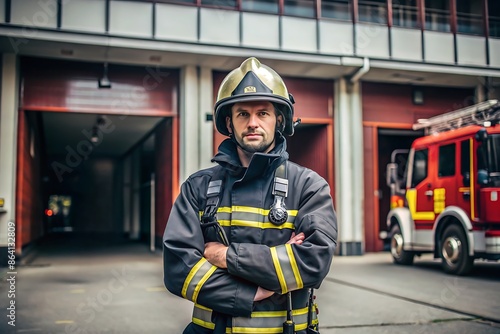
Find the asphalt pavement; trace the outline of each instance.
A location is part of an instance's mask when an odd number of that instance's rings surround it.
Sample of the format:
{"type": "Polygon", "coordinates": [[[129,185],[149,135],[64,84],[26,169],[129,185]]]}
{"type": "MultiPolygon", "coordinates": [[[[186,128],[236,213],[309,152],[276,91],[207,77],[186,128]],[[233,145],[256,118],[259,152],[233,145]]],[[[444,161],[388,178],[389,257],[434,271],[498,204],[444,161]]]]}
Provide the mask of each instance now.
{"type": "MultiPolygon", "coordinates": [[[[161,251],[150,252],[147,245],[122,239],[100,239],[94,236],[79,238],[63,236],[52,240],[16,265],[13,271],[8,268],[0,268],[2,279],[0,283],[0,333],[153,333],[179,334],[190,320],[192,303],[171,294],[163,288],[161,251]]],[[[414,266],[408,267],[393,265],[388,252],[349,257],[335,257],[329,274],[316,294],[320,312],[321,334],[344,333],[500,333],[500,263],[478,262],[470,276],[458,277],[443,274],[438,261],[429,257],[416,258],[414,266]]]]}

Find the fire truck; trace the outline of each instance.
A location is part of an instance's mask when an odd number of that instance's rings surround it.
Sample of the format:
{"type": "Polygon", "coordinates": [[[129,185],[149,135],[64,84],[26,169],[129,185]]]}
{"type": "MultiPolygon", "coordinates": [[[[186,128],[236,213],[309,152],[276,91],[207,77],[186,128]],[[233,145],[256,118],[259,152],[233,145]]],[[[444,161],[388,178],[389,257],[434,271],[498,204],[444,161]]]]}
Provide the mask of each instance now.
{"type": "Polygon", "coordinates": [[[390,242],[390,249],[394,264],[407,265],[413,264],[415,255],[430,253],[441,260],[443,270],[448,274],[465,275],[471,271],[475,259],[500,260],[500,103],[496,100],[490,100],[472,106],[419,121],[413,125],[413,130],[424,130],[425,135],[414,140],[409,150],[396,150],[392,155],[386,171],[387,184],[391,189],[391,209],[387,217],[387,231],[381,232],[380,237],[390,242]]]}

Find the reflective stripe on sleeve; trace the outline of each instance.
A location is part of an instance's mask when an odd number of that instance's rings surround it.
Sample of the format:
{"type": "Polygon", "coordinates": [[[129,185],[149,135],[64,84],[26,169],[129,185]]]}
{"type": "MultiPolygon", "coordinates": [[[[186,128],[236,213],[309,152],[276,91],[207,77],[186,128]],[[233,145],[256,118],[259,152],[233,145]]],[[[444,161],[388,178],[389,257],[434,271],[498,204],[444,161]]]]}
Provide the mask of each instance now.
{"type": "Polygon", "coordinates": [[[192,322],[196,324],[205,328],[211,329],[213,330],[215,326],[213,322],[211,320],[212,314],[212,310],[201,305],[197,304],[194,305],[193,313],[192,322]]]}
{"type": "Polygon", "coordinates": [[[181,293],[184,298],[192,301],[196,303],[197,298],[202,286],[217,268],[208,262],[205,258],[201,258],[195,266],[194,265],[184,282],[183,288],[181,293]]]}
{"type": "Polygon", "coordinates": [[[271,252],[272,259],[275,267],[276,272],[283,294],[291,291],[303,288],[303,283],[294,254],[293,253],[292,247],[289,243],[284,245],[282,245],[270,248],[271,252]]]}

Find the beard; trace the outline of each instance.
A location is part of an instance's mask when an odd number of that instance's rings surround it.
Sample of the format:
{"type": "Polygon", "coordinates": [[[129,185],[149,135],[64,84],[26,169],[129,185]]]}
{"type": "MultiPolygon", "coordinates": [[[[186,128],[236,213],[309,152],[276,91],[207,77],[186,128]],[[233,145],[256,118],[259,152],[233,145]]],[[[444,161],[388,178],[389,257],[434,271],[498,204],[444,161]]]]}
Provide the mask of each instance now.
{"type": "Polygon", "coordinates": [[[274,142],[274,137],[273,140],[269,141],[269,139],[264,136],[262,136],[262,140],[257,142],[255,141],[247,141],[246,143],[244,139],[246,134],[242,134],[244,136],[235,138],[239,145],[242,149],[249,153],[254,153],[258,152],[262,153],[266,153],[274,142]]]}

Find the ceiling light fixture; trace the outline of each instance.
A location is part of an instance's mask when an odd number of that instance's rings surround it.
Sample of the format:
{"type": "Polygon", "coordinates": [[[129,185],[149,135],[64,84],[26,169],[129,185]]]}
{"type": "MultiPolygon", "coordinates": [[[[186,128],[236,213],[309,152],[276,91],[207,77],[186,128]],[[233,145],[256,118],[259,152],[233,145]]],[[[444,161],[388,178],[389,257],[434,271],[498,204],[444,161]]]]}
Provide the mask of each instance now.
{"type": "Polygon", "coordinates": [[[412,101],[414,105],[423,105],[424,103],[424,93],[422,89],[423,88],[415,87],[414,87],[412,91],[412,101]]]}
{"type": "Polygon", "coordinates": [[[100,138],[99,137],[99,127],[103,126],[105,124],[105,120],[103,116],[99,115],[98,115],[96,119],[96,121],[92,128],[91,142],[94,143],[95,143],[99,142],[100,138]]]}
{"type": "Polygon", "coordinates": [[[92,129],[92,133],[91,142],[93,143],[97,143],[99,140],[98,133],[98,129],[96,125],[94,125],[92,129]]]}
{"type": "Polygon", "coordinates": [[[99,80],[98,85],[99,83],[99,88],[111,88],[111,83],[108,77],[108,63],[104,63],[103,74],[103,75],[99,80]]]}

